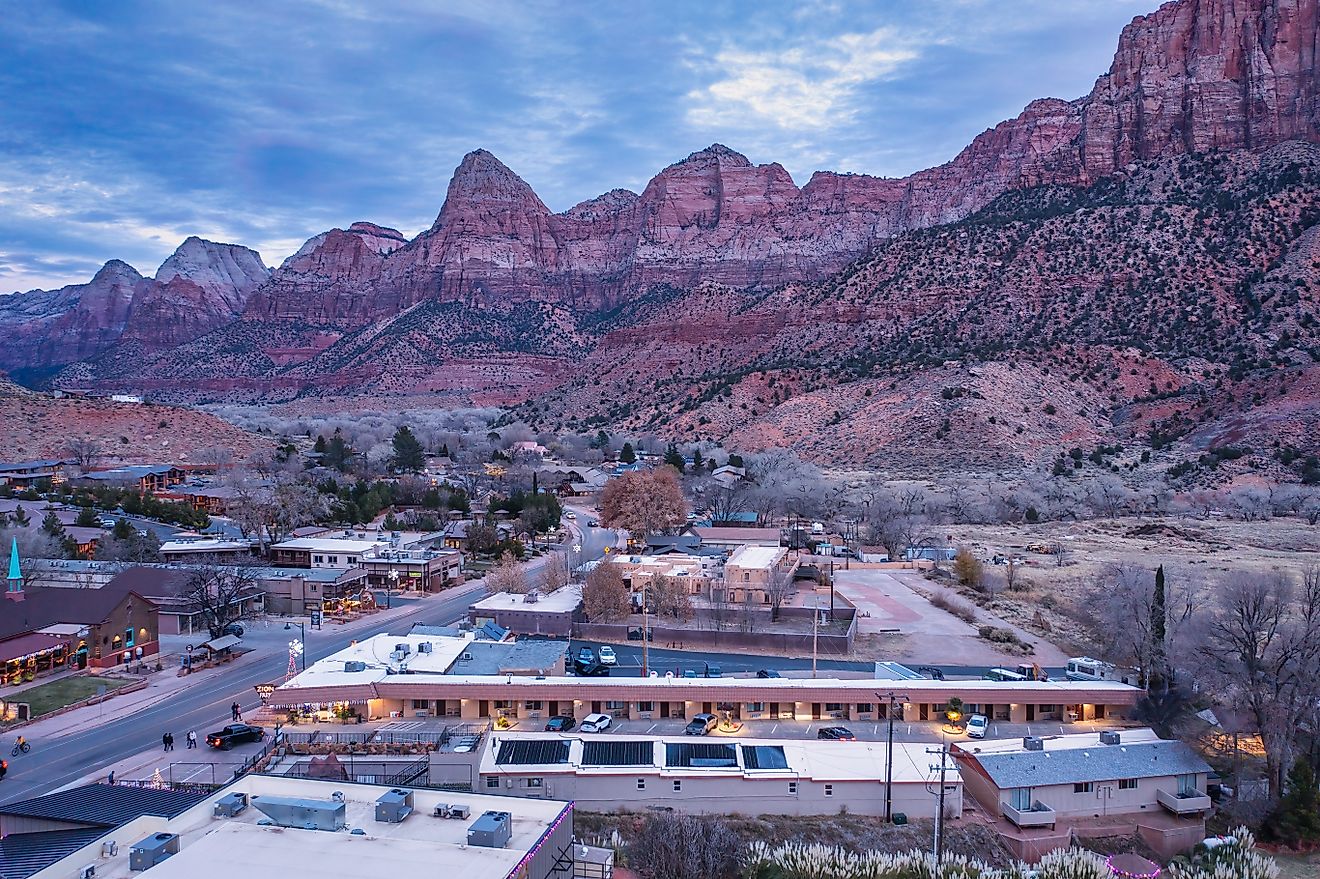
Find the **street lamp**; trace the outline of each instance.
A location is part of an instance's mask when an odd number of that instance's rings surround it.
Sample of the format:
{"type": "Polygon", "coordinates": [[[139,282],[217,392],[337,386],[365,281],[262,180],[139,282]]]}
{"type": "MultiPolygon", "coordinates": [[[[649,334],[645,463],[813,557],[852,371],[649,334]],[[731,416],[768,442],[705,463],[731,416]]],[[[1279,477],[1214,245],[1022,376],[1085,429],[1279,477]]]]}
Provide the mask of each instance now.
{"type": "Polygon", "coordinates": [[[306,663],[304,647],[305,643],[305,624],[286,621],[284,631],[291,631],[295,625],[300,630],[300,639],[290,641],[289,646],[290,654],[296,658],[301,657],[301,670],[306,671],[306,663]]]}
{"type": "Polygon", "coordinates": [[[391,600],[392,590],[397,588],[399,577],[399,572],[391,567],[387,575],[386,594],[386,607],[388,610],[391,606],[391,600]]]}

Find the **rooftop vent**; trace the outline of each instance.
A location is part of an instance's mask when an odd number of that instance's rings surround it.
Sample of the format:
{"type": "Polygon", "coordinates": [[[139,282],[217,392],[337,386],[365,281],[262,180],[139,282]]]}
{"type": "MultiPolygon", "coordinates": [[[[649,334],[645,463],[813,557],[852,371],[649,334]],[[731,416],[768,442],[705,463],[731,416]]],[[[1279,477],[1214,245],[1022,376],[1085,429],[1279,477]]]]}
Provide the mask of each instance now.
{"type": "Polygon", "coordinates": [[[144,871],[162,862],[180,850],[179,838],[177,834],[161,832],[147,837],[134,844],[130,849],[129,866],[132,871],[144,871]]]}
{"type": "Polygon", "coordinates": [[[494,848],[506,848],[511,838],[511,812],[486,811],[474,821],[467,831],[467,845],[494,848]]]}
{"type": "Polygon", "coordinates": [[[329,801],[287,797],[253,796],[250,803],[268,816],[279,826],[334,831],[345,825],[346,805],[341,801],[329,801]]]}
{"type": "Polygon", "coordinates": [[[1023,737],[1023,749],[1029,751],[1044,751],[1044,740],[1040,737],[1033,736],[1023,737]]]}
{"type": "Polygon", "coordinates": [[[248,806],[247,794],[236,792],[225,795],[214,804],[213,815],[218,818],[232,818],[243,812],[248,806]]]}
{"type": "Polygon", "coordinates": [[[433,646],[431,642],[423,642],[418,645],[419,653],[431,654],[433,650],[433,646]]]}
{"type": "Polygon", "coordinates": [[[1117,731],[1101,731],[1099,735],[1101,744],[1110,745],[1117,745],[1121,743],[1121,734],[1117,731]]]}
{"type": "Polygon", "coordinates": [[[395,788],[381,795],[376,801],[375,820],[379,822],[392,823],[400,823],[413,812],[413,791],[405,789],[395,788]]]}
{"type": "Polygon", "coordinates": [[[344,672],[362,672],[366,670],[366,664],[364,661],[356,660],[344,661],[344,672]]]}

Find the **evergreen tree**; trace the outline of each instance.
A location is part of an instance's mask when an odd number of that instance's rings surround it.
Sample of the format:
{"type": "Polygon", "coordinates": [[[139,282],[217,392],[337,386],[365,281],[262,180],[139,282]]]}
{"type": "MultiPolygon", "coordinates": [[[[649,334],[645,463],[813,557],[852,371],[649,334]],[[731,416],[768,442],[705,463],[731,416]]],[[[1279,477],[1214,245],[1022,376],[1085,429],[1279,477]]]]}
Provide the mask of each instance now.
{"type": "Polygon", "coordinates": [[[318,435],[314,445],[314,452],[324,455],[327,451],[327,444],[323,435],[318,435]]]}
{"type": "Polygon", "coordinates": [[[1297,759],[1289,773],[1287,791],[1270,817],[1261,828],[1275,841],[1297,848],[1302,844],[1320,841],[1320,797],[1313,768],[1305,759],[1297,759]]]}
{"type": "Polygon", "coordinates": [[[607,449],[609,445],[609,436],[603,429],[598,431],[597,435],[591,443],[591,447],[597,449],[607,449]]]}
{"type": "Polygon", "coordinates": [[[693,467],[694,471],[698,471],[702,469],[704,464],[704,459],[699,448],[693,452],[693,467]]]}
{"type": "Polygon", "coordinates": [[[425,468],[425,457],[423,448],[408,426],[402,425],[396,431],[392,441],[394,452],[391,461],[394,470],[402,472],[419,472],[425,468]]]}
{"type": "Polygon", "coordinates": [[[450,450],[446,442],[442,446],[440,450],[440,456],[447,458],[451,456],[450,450]]]}
{"type": "Polygon", "coordinates": [[[619,457],[619,461],[624,464],[631,464],[636,461],[636,457],[633,446],[630,442],[625,442],[622,447],[619,457]]]}
{"type": "Polygon", "coordinates": [[[323,463],[330,468],[345,472],[349,469],[350,462],[356,453],[344,439],[340,430],[336,429],[330,440],[328,441],[323,463]]]}
{"type": "Polygon", "coordinates": [[[97,527],[99,524],[99,517],[96,512],[91,506],[80,507],[78,516],[74,524],[80,527],[97,527]]]}
{"type": "Polygon", "coordinates": [[[664,457],[664,462],[675,469],[681,474],[685,469],[685,462],[675,443],[670,443],[667,448],[664,457]]]}
{"type": "Polygon", "coordinates": [[[735,454],[730,454],[728,457],[728,466],[741,468],[744,467],[744,461],[741,455],[735,454]]]}
{"type": "Polygon", "coordinates": [[[534,471],[532,475],[532,493],[534,496],[539,494],[538,474],[534,471]]]}
{"type": "Polygon", "coordinates": [[[1155,574],[1154,592],[1151,605],[1151,618],[1149,622],[1151,637],[1151,646],[1150,669],[1147,680],[1148,690],[1154,692],[1165,689],[1167,685],[1167,600],[1163,566],[1159,565],[1155,574]]]}
{"type": "Polygon", "coordinates": [[[30,522],[30,518],[20,503],[15,509],[11,516],[13,523],[20,527],[26,527],[30,522]]]}

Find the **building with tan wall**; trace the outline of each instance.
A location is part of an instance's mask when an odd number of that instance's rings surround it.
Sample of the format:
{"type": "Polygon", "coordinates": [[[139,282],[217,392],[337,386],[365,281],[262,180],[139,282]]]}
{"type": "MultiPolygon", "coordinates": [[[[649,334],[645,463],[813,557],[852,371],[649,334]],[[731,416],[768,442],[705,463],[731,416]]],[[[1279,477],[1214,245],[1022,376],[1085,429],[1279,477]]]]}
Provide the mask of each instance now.
{"type": "Polygon", "coordinates": [[[773,593],[778,592],[781,599],[791,590],[793,579],[799,565],[798,554],[783,547],[759,545],[750,545],[738,548],[724,565],[724,588],[729,602],[735,604],[746,602],[769,605],[773,603],[773,593]]]}

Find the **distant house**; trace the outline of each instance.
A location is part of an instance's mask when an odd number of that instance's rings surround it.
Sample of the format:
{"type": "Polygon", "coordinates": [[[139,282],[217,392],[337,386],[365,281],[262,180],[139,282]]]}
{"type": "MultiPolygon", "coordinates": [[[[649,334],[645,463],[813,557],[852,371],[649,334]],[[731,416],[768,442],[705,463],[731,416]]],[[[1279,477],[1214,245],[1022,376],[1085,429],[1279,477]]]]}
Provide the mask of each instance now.
{"type": "Polygon", "coordinates": [[[726,488],[730,488],[741,482],[745,479],[745,469],[741,467],[733,467],[729,465],[724,465],[715,469],[712,473],[712,479],[721,486],[726,488]]]}
{"type": "Polygon", "coordinates": [[[466,550],[468,545],[468,530],[476,525],[475,521],[470,519],[462,519],[448,522],[441,532],[443,545],[448,548],[466,550]]]}
{"type": "Polygon", "coordinates": [[[772,604],[772,592],[777,586],[785,589],[790,588],[780,584],[791,584],[798,567],[798,556],[781,546],[749,545],[740,548],[729,558],[724,567],[724,587],[727,593],[727,600],[734,604],[745,602],[761,604],[772,604]]]}
{"type": "Polygon", "coordinates": [[[710,525],[714,527],[745,528],[756,528],[758,524],[758,515],[752,511],[729,512],[723,516],[713,517],[710,521],[710,525]]]}
{"type": "MultiPolygon", "coordinates": [[[[148,598],[158,609],[160,632],[171,635],[206,632],[207,624],[206,619],[189,594],[194,571],[152,566],[134,566],[113,577],[102,589],[130,591],[148,598]]],[[[232,607],[231,617],[238,618],[261,608],[264,594],[260,585],[254,581],[235,592],[229,603],[232,607]]]]}
{"type": "Polygon", "coordinates": [[[129,488],[144,494],[162,492],[184,481],[186,475],[182,469],[171,465],[131,465],[111,469],[84,473],[81,478],[96,484],[108,485],[120,488],[129,488]]]}
{"type": "Polygon", "coordinates": [[[29,487],[43,480],[48,480],[54,485],[63,483],[67,477],[66,471],[67,463],[60,460],[37,460],[18,462],[0,462],[0,484],[24,488],[29,487]]]}
{"type": "Polygon", "coordinates": [[[186,503],[212,516],[221,516],[226,514],[230,506],[235,502],[238,493],[236,489],[230,486],[216,485],[196,485],[180,484],[162,494],[166,498],[186,503]]]}
{"type": "Polygon", "coordinates": [[[781,531],[775,528],[706,526],[696,526],[688,529],[700,538],[702,546],[719,548],[732,553],[743,546],[779,546],[781,542],[781,531]]]}
{"type": "Polygon", "coordinates": [[[178,534],[172,539],[161,544],[159,551],[164,559],[171,562],[189,562],[200,563],[222,561],[234,562],[246,560],[257,554],[258,546],[254,540],[237,538],[232,539],[198,534],[178,534]]]}
{"type": "Polygon", "coordinates": [[[521,441],[513,443],[509,450],[509,455],[512,461],[523,461],[540,460],[549,454],[549,449],[534,441],[521,441]]]}
{"type": "Polygon", "coordinates": [[[545,595],[533,592],[525,595],[501,592],[485,597],[469,606],[468,619],[475,627],[493,623],[514,633],[568,637],[571,633],[574,619],[581,602],[580,586],[570,585],[545,595]]]}

